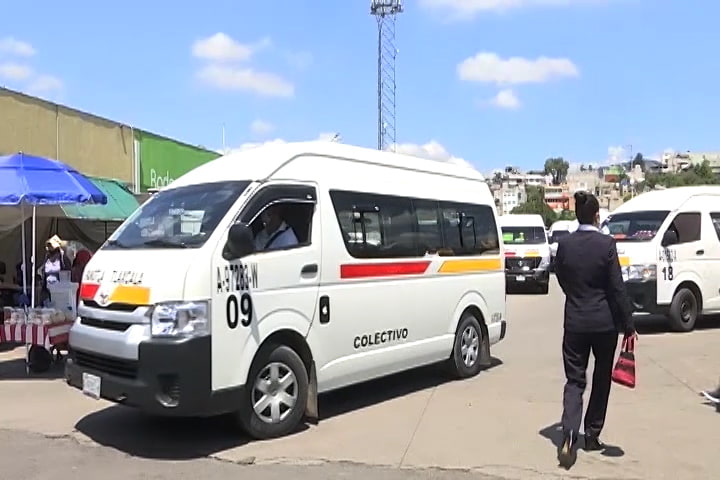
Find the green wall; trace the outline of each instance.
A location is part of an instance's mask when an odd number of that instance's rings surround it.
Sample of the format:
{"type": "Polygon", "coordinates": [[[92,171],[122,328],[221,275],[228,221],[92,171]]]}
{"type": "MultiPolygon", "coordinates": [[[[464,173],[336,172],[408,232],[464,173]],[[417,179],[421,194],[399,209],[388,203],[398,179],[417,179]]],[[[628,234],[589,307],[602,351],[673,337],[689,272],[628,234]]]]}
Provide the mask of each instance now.
{"type": "Polygon", "coordinates": [[[138,163],[140,172],[139,186],[141,192],[146,192],[150,189],[159,188],[165,186],[189,171],[219,157],[219,153],[181,143],[143,131],[135,130],[136,134],[138,163]]]}

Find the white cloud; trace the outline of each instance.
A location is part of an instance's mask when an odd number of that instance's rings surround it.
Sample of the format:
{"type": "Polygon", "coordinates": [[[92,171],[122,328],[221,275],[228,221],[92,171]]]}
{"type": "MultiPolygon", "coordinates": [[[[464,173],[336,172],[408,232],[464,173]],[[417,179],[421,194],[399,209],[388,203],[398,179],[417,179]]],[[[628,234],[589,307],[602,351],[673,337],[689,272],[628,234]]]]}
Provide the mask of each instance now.
{"type": "Polygon", "coordinates": [[[512,110],[517,109],[521,106],[521,102],[516,95],[513,90],[509,89],[503,89],[496,94],[490,101],[491,104],[499,108],[512,110]]]}
{"type": "Polygon", "coordinates": [[[610,164],[626,162],[628,161],[628,154],[626,148],[623,146],[609,146],[607,153],[607,162],[610,164]]]}
{"type": "Polygon", "coordinates": [[[510,85],[534,83],[543,83],[558,78],[579,76],[579,71],[576,65],[570,60],[566,58],[551,58],[542,56],[535,59],[528,59],[520,57],[511,57],[504,59],[495,53],[489,52],[480,52],[474,56],[466,59],[457,65],[457,72],[460,79],[468,82],[491,83],[499,85],[510,85]]]}
{"type": "Polygon", "coordinates": [[[406,154],[437,161],[449,163],[475,169],[471,163],[462,158],[454,156],[447,151],[445,147],[435,140],[431,140],[430,142],[423,144],[403,143],[394,145],[394,151],[398,153],[406,154]]]}
{"type": "MultiPolygon", "coordinates": [[[[224,151],[222,149],[216,150],[222,154],[228,154],[238,152],[246,151],[250,149],[257,148],[262,146],[283,144],[287,143],[287,140],[280,138],[273,139],[263,142],[246,142],[235,148],[229,148],[224,151]]],[[[339,137],[337,133],[333,132],[322,132],[313,140],[320,141],[336,141],[339,137]]]]}
{"type": "Polygon", "coordinates": [[[35,55],[36,51],[31,44],[16,39],[12,37],[0,38],[0,53],[17,56],[29,57],[35,55]]]}
{"type": "Polygon", "coordinates": [[[231,62],[243,63],[248,61],[259,50],[272,44],[271,39],[266,37],[253,44],[242,44],[221,31],[211,36],[196,41],[191,48],[192,54],[196,57],[210,62],[201,67],[196,73],[196,77],[203,83],[212,87],[224,90],[235,90],[251,92],[262,96],[289,97],[294,96],[294,87],[293,83],[274,73],[258,71],[247,64],[238,65],[231,62]]]}
{"type": "Polygon", "coordinates": [[[430,10],[446,12],[448,18],[452,20],[466,20],[471,19],[478,14],[486,12],[505,12],[522,8],[533,7],[558,7],[608,3],[611,0],[420,0],[420,6],[430,10]]]}
{"type": "Polygon", "coordinates": [[[256,51],[271,44],[271,40],[267,37],[253,44],[242,44],[221,31],[211,36],[195,41],[192,47],[192,53],[195,57],[207,60],[220,62],[243,61],[249,60],[256,51]]]}
{"type": "Polygon", "coordinates": [[[0,78],[11,81],[23,81],[29,79],[34,73],[32,68],[26,65],[9,62],[5,63],[0,63],[0,78]]]}
{"type": "Polygon", "coordinates": [[[286,97],[290,97],[294,96],[294,86],[291,82],[276,74],[265,72],[260,72],[251,68],[217,65],[211,64],[200,69],[197,73],[197,78],[204,83],[213,87],[226,90],[236,90],[252,92],[263,96],[286,97]]]}
{"type": "Polygon", "coordinates": [[[269,133],[273,131],[275,127],[272,123],[260,119],[256,119],[251,123],[250,128],[251,132],[258,135],[264,135],[269,133]]]}
{"type": "Polygon", "coordinates": [[[54,76],[50,75],[39,75],[35,77],[27,87],[28,91],[39,94],[61,90],[63,89],[63,82],[58,78],[54,76]]]}

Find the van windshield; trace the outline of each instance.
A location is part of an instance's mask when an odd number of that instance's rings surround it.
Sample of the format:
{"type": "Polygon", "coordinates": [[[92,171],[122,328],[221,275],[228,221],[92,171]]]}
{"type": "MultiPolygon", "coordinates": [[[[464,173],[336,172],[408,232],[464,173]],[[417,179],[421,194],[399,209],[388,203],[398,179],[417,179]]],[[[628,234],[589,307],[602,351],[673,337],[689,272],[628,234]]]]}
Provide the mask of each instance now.
{"type": "Polygon", "coordinates": [[[113,234],[103,247],[105,249],[193,248],[198,248],[204,245],[219,223],[249,184],[249,181],[228,181],[193,185],[162,191],[154,195],[145,203],[117,230],[113,234]]]}
{"type": "Polygon", "coordinates": [[[541,227],[525,226],[517,226],[513,227],[502,227],[503,241],[506,244],[542,244],[547,242],[545,229],[541,227]]]}
{"type": "Polygon", "coordinates": [[[606,224],[607,232],[617,240],[625,242],[640,242],[652,240],[656,235],[660,227],[669,213],[669,211],[636,211],[632,212],[614,214],[609,217],[606,224]]]}
{"type": "Polygon", "coordinates": [[[569,230],[556,230],[552,232],[550,240],[550,243],[556,243],[560,240],[559,239],[566,235],[570,234],[569,230]]]}

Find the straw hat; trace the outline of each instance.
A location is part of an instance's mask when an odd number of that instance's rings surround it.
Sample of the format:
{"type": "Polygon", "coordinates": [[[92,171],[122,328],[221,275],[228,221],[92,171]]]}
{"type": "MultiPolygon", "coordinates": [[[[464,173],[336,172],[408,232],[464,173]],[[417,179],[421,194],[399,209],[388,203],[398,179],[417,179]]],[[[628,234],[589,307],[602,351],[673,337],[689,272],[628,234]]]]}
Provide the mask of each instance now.
{"type": "Polygon", "coordinates": [[[46,246],[51,248],[54,249],[58,249],[64,247],[67,243],[67,242],[63,240],[57,235],[53,235],[51,238],[46,241],[46,246]]]}

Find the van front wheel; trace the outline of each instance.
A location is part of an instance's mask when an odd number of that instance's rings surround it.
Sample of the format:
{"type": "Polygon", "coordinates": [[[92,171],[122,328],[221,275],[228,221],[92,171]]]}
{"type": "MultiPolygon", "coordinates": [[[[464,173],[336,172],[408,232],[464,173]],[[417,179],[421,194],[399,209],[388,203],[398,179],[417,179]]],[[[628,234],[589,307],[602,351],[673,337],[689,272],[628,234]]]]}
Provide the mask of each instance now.
{"type": "Polygon", "coordinates": [[[699,314],[699,302],[695,295],[690,289],[682,288],[674,295],[670,308],[669,317],[672,328],[679,332],[688,332],[693,330],[699,314]]]}
{"type": "Polygon", "coordinates": [[[292,433],[299,425],[303,417],[308,395],[308,374],[302,359],[292,348],[283,345],[261,348],[249,373],[243,404],[237,415],[242,426],[247,433],[254,438],[260,440],[278,437],[292,433]]]}

